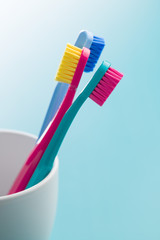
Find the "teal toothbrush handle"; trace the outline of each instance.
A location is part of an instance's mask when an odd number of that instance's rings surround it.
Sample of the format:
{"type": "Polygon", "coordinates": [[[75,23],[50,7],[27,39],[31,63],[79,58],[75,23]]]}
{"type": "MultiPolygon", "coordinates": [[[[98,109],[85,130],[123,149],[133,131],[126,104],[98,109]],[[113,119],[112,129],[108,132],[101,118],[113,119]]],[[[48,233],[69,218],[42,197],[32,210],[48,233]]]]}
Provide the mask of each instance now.
{"type": "Polygon", "coordinates": [[[85,95],[84,92],[82,92],[69,109],[64,116],[49,144],[38,165],[27,186],[27,188],[31,187],[36,184],[38,183],[46,177],[52,168],[54,160],[57,154],[63,140],[69,128],[77,113],[87,98],[88,96],[85,95]]]}
{"type": "Polygon", "coordinates": [[[26,188],[28,188],[38,183],[45,178],[50,171],[53,165],[54,160],[57,154],[63,140],[74,118],[79,110],[83,104],[93,91],[110,66],[112,64],[108,63],[110,62],[104,61],[99,68],[92,78],[91,80],[77,98],[65,114],[60,123],[48,146],[43,155],[34,173],[31,178],[29,183],[26,188]]]}
{"type": "Polygon", "coordinates": [[[79,95],[75,101],[73,103],[64,116],[59,125],[46,150],[38,166],[41,164],[43,172],[44,172],[44,164],[46,164],[46,169],[48,165],[50,170],[51,170],[53,163],[54,160],[57,154],[63,140],[74,118],[79,110],[83,104],[93,91],[106,72],[110,66],[110,62],[106,61],[103,61],[103,62],[97,71],[94,75],[91,80],[79,95]]]}

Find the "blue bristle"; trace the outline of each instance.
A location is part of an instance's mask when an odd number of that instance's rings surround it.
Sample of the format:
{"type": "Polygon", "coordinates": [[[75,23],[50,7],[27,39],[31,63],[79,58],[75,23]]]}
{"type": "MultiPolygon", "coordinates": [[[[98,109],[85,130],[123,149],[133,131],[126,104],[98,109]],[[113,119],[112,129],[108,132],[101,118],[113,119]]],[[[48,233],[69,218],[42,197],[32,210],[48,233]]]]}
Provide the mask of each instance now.
{"type": "Polygon", "coordinates": [[[104,39],[99,37],[93,36],[93,41],[90,48],[90,55],[88,60],[84,71],[86,72],[90,72],[93,71],[94,68],[98,60],[105,45],[105,43],[104,39]]]}

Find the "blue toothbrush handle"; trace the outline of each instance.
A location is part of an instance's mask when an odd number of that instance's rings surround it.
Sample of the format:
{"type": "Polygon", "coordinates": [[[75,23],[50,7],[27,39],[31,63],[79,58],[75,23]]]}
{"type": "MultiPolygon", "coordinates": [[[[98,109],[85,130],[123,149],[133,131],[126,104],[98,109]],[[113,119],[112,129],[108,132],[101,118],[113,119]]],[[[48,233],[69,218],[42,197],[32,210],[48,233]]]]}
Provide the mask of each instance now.
{"type": "MultiPolygon", "coordinates": [[[[64,98],[67,92],[69,85],[65,83],[61,83],[59,82],[56,87],[51,100],[48,110],[46,115],[42,126],[37,140],[39,139],[54,116],[56,113],[64,98]]],[[[76,46],[80,48],[81,48],[85,47],[89,49],[93,41],[93,34],[87,31],[82,30],[79,34],[77,39],[75,43],[75,47],[76,46]]]]}
{"type": "MultiPolygon", "coordinates": [[[[68,84],[59,82],[56,87],[54,91],[53,95],[48,108],[47,113],[43,122],[43,124],[40,131],[37,141],[38,141],[41,136],[54,116],[56,113],[64,98],[67,92],[69,86],[68,84]]],[[[88,48],[90,48],[91,44],[93,40],[93,34],[92,34],[87,31],[81,31],[75,43],[75,47],[76,46],[80,48],[83,48],[84,46],[88,48]]]]}
{"type": "Polygon", "coordinates": [[[69,85],[65,83],[61,83],[59,82],[56,87],[54,91],[53,95],[48,108],[47,113],[43,122],[43,124],[40,131],[38,138],[39,139],[50,122],[53,118],[62,102],[67,92],[69,85]]]}

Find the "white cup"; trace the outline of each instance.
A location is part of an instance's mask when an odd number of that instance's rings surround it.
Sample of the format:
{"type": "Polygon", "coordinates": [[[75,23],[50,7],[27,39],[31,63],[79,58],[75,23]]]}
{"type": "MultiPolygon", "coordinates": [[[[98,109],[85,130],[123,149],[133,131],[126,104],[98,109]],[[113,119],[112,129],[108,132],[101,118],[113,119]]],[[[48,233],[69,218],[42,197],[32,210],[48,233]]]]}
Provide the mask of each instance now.
{"type": "Polygon", "coordinates": [[[22,166],[26,159],[26,158],[30,151],[34,146],[37,137],[27,134],[14,131],[4,130],[0,130],[0,240],[49,240],[52,230],[56,211],[58,188],[58,159],[56,158],[52,169],[48,176],[42,181],[36,185],[30,188],[20,192],[10,195],[6,195],[10,188],[15,178],[22,166]]]}

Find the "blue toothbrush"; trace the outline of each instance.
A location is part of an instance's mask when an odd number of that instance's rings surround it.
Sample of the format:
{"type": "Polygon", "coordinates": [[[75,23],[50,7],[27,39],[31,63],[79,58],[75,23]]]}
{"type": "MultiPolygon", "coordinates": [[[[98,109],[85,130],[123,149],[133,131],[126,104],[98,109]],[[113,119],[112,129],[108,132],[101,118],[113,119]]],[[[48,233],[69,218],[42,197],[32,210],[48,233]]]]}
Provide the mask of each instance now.
{"type": "MultiPolygon", "coordinates": [[[[93,34],[87,31],[82,30],[79,34],[74,46],[81,48],[85,47],[90,49],[90,55],[88,60],[84,71],[87,72],[92,72],[98,60],[105,45],[104,39],[99,37],[94,36],[93,34]]],[[[44,120],[39,134],[38,139],[39,139],[50,122],[53,118],[61,104],[67,92],[69,85],[65,83],[57,83],[57,85],[55,89],[51,100],[44,120]]]]}

